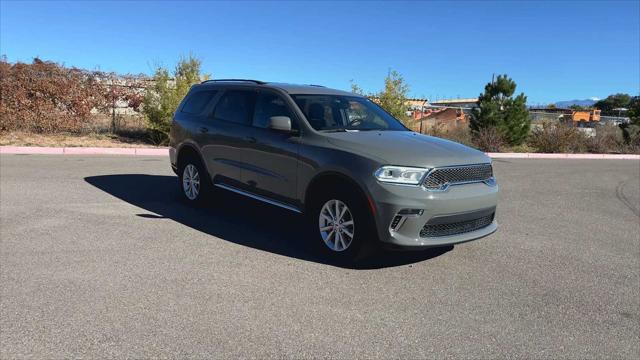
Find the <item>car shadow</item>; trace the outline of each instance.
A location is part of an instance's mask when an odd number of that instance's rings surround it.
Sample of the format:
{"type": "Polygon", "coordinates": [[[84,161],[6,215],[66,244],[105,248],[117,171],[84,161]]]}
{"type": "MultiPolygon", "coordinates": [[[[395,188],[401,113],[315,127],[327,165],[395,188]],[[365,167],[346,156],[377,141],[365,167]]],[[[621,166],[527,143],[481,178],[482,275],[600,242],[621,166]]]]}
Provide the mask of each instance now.
{"type": "Polygon", "coordinates": [[[301,215],[228,192],[219,190],[211,201],[211,205],[201,208],[193,208],[185,204],[181,200],[176,177],[170,176],[135,174],[123,174],[85,177],[85,181],[99,189],[148,212],[136,215],[154,221],[165,219],[170,219],[194,229],[221,239],[252,248],[298,259],[354,269],[371,269],[407,265],[433,258],[452,250],[453,246],[405,252],[397,251],[390,252],[378,251],[364,259],[348,266],[337,264],[323,257],[309,245],[311,241],[305,238],[304,219],[301,215]]]}

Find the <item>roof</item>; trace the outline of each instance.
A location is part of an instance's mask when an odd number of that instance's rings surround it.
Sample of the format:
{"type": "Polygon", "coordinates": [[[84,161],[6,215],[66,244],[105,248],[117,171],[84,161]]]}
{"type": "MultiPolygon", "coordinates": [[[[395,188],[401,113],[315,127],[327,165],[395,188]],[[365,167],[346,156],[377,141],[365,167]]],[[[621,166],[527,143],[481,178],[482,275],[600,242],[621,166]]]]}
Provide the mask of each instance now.
{"type": "Polygon", "coordinates": [[[476,103],[478,100],[478,98],[462,98],[458,99],[444,99],[431,102],[434,104],[439,104],[458,103],[476,103]]]}
{"type": "Polygon", "coordinates": [[[290,94],[315,94],[334,95],[357,96],[362,96],[351,92],[328,88],[323,86],[315,85],[304,85],[284,83],[273,83],[269,82],[264,85],[269,86],[280,88],[290,94]]]}
{"type": "Polygon", "coordinates": [[[540,108],[536,108],[532,107],[528,109],[529,111],[538,112],[557,113],[563,113],[570,114],[574,111],[573,110],[568,108],[546,108],[548,107],[540,108]]]}
{"type": "Polygon", "coordinates": [[[230,80],[211,80],[201,83],[201,85],[211,86],[230,85],[253,85],[257,87],[276,88],[280,89],[290,94],[307,94],[330,95],[357,96],[361,98],[361,95],[350,92],[334,89],[333,89],[318,85],[306,85],[285,83],[269,82],[265,82],[254,80],[249,80],[234,79],[230,80]]]}

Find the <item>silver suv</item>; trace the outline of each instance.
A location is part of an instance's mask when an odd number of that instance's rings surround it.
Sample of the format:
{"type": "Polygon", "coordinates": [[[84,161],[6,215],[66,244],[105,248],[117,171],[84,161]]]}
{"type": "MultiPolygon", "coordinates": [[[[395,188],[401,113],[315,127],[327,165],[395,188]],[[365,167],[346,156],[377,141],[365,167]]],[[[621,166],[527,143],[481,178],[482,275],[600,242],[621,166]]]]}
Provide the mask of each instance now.
{"type": "Polygon", "coordinates": [[[313,242],[331,257],[338,259],[353,259],[367,245],[382,243],[393,247],[417,249],[454,244],[484,237],[497,229],[495,218],[498,189],[493,173],[491,159],[481,152],[457,143],[412,132],[376,104],[364,96],[314,85],[299,85],[233,79],[206,81],[192,87],[175,112],[170,134],[170,162],[179,179],[180,188],[186,202],[199,205],[213,198],[213,189],[223,189],[296,212],[305,214],[313,242]]]}

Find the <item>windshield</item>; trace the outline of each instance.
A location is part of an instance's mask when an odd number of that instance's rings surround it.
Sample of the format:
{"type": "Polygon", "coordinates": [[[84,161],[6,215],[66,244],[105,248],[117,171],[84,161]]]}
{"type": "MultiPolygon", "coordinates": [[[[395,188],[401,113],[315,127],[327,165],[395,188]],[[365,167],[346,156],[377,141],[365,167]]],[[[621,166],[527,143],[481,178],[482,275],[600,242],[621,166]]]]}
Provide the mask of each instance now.
{"type": "Polygon", "coordinates": [[[313,128],[320,131],[346,131],[387,130],[406,131],[407,129],[397,120],[386,112],[380,107],[368,99],[355,96],[329,95],[291,95],[304,114],[313,128]]]}

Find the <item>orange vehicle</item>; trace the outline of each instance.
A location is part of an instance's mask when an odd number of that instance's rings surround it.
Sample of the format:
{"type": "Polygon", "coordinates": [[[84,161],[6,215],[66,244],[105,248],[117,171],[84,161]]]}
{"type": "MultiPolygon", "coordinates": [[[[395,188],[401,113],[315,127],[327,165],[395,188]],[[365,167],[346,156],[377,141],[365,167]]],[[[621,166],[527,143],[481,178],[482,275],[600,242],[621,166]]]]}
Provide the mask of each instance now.
{"type": "Polygon", "coordinates": [[[585,122],[596,122],[600,121],[600,116],[601,110],[597,109],[592,109],[590,110],[573,110],[571,114],[571,119],[574,123],[585,122]]]}

